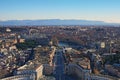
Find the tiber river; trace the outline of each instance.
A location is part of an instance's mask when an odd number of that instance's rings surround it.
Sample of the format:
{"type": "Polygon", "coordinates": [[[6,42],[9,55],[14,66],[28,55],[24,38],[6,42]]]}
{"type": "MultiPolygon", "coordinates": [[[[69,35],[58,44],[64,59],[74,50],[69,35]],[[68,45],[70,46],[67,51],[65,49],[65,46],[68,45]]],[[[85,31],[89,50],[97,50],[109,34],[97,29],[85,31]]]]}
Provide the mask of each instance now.
{"type": "Polygon", "coordinates": [[[67,42],[59,42],[58,46],[63,47],[71,47],[77,49],[83,48],[82,47],[82,46],[75,44],[67,42]]]}
{"type": "Polygon", "coordinates": [[[69,44],[65,42],[59,42],[58,46],[63,47],[69,47],[69,44]]]}

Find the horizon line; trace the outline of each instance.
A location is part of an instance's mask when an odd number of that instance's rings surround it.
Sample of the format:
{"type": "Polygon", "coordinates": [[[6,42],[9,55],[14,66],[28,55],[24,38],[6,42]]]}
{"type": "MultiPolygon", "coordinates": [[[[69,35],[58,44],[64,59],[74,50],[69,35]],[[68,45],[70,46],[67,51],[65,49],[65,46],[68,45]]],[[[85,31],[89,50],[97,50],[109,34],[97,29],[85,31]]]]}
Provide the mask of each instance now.
{"type": "Polygon", "coordinates": [[[32,21],[37,20],[80,20],[91,21],[95,21],[107,23],[113,23],[120,24],[120,22],[113,22],[109,21],[99,20],[87,19],[66,19],[54,18],[47,18],[49,19],[45,18],[47,19],[12,19],[4,20],[0,20],[0,22],[9,21],[21,21],[30,20],[30,21],[34,20],[32,21]]]}

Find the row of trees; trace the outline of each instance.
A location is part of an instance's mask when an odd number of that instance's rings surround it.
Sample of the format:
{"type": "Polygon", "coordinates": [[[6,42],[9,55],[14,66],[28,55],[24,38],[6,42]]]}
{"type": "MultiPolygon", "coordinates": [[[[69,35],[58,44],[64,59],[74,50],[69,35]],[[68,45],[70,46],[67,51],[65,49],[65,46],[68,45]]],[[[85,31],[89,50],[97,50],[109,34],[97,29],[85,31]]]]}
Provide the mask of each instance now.
{"type": "Polygon", "coordinates": [[[20,50],[24,50],[28,48],[33,48],[37,46],[38,44],[36,41],[32,40],[27,40],[23,43],[20,43],[16,44],[16,47],[20,50]]]}

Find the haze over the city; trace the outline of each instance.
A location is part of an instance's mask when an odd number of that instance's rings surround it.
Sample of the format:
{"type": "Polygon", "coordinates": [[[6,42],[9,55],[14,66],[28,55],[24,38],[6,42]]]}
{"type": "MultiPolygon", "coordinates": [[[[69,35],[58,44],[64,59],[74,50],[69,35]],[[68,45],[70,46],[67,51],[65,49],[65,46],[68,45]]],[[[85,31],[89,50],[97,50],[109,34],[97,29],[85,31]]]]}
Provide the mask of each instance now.
{"type": "Polygon", "coordinates": [[[120,5],[119,6],[120,0],[0,0],[0,21],[7,20],[31,20],[48,19],[70,19],[85,20],[89,20],[102,21],[116,23],[120,23],[120,5]]]}

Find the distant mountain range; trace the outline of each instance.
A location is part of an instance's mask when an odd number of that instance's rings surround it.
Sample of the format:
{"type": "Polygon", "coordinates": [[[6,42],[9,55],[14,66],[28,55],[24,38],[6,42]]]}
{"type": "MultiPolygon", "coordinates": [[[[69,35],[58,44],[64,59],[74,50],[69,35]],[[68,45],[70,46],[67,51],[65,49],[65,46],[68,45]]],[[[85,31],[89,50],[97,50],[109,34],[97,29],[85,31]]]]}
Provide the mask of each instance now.
{"type": "Polygon", "coordinates": [[[8,25],[6,26],[10,25],[14,25],[12,26],[17,25],[19,26],[20,25],[32,25],[30,26],[35,25],[118,25],[116,26],[120,25],[119,23],[108,23],[103,21],[99,21],[87,20],[67,20],[53,19],[48,19],[44,20],[12,20],[4,21],[0,21],[0,25],[4,26],[8,25]]]}

